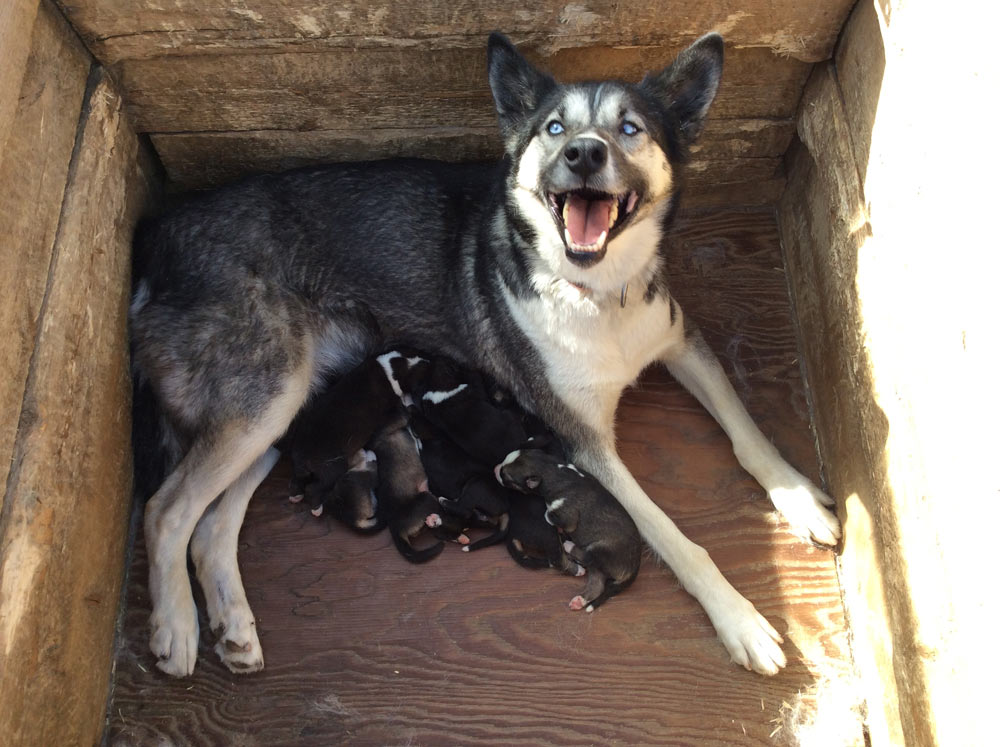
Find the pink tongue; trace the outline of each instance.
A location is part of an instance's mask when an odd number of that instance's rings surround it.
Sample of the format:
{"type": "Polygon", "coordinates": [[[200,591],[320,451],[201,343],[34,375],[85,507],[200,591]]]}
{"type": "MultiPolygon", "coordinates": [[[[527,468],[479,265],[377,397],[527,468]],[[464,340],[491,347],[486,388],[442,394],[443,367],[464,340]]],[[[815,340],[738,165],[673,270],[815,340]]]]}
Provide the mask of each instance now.
{"type": "Polygon", "coordinates": [[[566,225],[572,243],[576,245],[588,245],[596,243],[603,232],[607,231],[613,200],[587,200],[576,195],[568,195],[565,213],[566,225]]]}

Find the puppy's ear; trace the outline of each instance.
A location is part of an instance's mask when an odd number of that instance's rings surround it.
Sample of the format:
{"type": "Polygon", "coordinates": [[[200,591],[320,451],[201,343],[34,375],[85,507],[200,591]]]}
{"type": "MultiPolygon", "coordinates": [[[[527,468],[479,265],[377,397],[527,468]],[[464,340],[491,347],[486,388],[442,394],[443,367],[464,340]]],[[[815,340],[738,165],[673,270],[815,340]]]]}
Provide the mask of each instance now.
{"type": "Polygon", "coordinates": [[[509,142],[512,137],[535,111],[546,94],[557,85],[552,77],[536,69],[519,53],[507,37],[498,32],[492,32],[488,42],[488,78],[499,118],[501,133],[505,141],[509,142]]]}
{"type": "Polygon", "coordinates": [[[686,147],[694,143],[701,132],[709,108],[715,97],[722,74],[724,47],[722,36],[713,32],[703,36],[682,52],[672,64],[661,72],[648,74],[639,85],[641,91],[657,98],[667,112],[669,125],[673,127],[682,145],[686,147]]]}
{"type": "Polygon", "coordinates": [[[537,476],[532,475],[527,477],[526,477],[524,482],[527,489],[532,490],[536,490],[542,483],[541,478],[537,476]]]}

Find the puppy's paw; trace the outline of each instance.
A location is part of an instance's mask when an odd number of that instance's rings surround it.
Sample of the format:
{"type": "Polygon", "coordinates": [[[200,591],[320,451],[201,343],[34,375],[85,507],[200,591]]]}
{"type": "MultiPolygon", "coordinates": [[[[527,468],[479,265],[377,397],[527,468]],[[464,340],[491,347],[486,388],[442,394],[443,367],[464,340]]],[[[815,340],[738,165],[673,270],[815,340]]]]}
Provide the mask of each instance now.
{"type": "Polygon", "coordinates": [[[581,595],[577,595],[571,599],[568,606],[571,610],[578,611],[583,609],[586,605],[586,601],[581,595]]]}
{"type": "Polygon", "coordinates": [[[442,526],[442,520],[439,514],[435,513],[430,513],[425,519],[425,523],[427,527],[434,528],[442,526]]]}
{"type": "Polygon", "coordinates": [[[831,546],[836,545],[841,535],[841,526],[839,520],[828,508],[833,505],[834,501],[805,478],[802,478],[802,484],[792,487],[781,487],[770,490],[769,496],[773,504],[789,523],[791,530],[798,536],[806,540],[811,540],[823,545],[831,546]]]}
{"type": "Polygon", "coordinates": [[[456,541],[461,545],[466,546],[462,548],[465,551],[469,551],[468,545],[472,542],[469,537],[463,533],[457,536],[456,541]]]}
{"type": "Polygon", "coordinates": [[[748,600],[740,598],[740,603],[727,610],[726,619],[715,625],[719,636],[734,662],[747,669],[766,675],[776,675],[788,662],[779,644],[783,642],[782,637],[764,617],[760,615],[748,600]]]}
{"type": "Polygon", "coordinates": [[[315,517],[319,517],[323,515],[324,508],[322,504],[314,508],[310,509],[310,511],[315,517]]]}
{"type": "Polygon", "coordinates": [[[156,610],[151,617],[150,649],[157,658],[156,666],[165,673],[177,677],[190,676],[193,672],[197,657],[199,630],[197,615],[193,601],[189,596],[185,603],[175,600],[167,614],[161,614],[156,610]]]}
{"type": "Polygon", "coordinates": [[[290,495],[288,499],[290,503],[299,503],[303,500],[304,496],[302,493],[294,495],[290,495]]]}
{"type": "Polygon", "coordinates": [[[256,631],[255,621],[248,606],[244,610],[236,609],[226,610],[226,620],[213,629],[218,638],[214,651],[231,672],[239,674],[252,673],[264,668],[262,649],[256,631]]]}
{"type": "Polygon", "coordinates": [[[576,564],[575,570],[573,575],[580,577],[586,575],[587,572],[585,567],[581,565],[576,564]]]}
{"type": "Polygon", "coordinates": [[[565,540],[562,544],[564,551],[568,553],[571,553],[575,547],[575,544],[569,540],[565,540]]]}

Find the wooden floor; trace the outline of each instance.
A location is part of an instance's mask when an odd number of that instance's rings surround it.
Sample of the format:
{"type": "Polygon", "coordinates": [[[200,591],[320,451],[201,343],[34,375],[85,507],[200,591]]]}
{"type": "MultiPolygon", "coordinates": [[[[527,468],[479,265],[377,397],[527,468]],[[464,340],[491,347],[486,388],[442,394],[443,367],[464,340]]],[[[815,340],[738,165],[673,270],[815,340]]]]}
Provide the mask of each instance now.
{"type": "MultiPolygon", "coordinates": [[[[625,396],[619,411],[620,452],[649,493],[693,540],[706,547],[726,576],[785,635],[789,667],[775,678],[764,678],[732,665],[703,611],[664,567],[647,555],[635,585],[591,615],[571,612],[566,606],[581,582],[552,572],[531,572],[516,566],[501,546],[466,555],[453,546],[426,566],[411,566],[394,550],[387,534],[361,538],[286,501],[286,467],[281,463],[252,501],[240,542],[241,568],[265,653],[266,670],[251,676],[233,676],[216,660],[203,616],[202,651],[194,677],[176,681],[158,673],[147,647],[146,557],[141,537],[136,541],[107,736],[112,747],[128,744],[351,745],[539,744],[714,745],[791,743],[787,712],[800,699],[808,706],[819,680],[847,671],[849,654],[833,553],[797,541],[782,525],[759,487],[738,465],[720,428],[665,372],[655,370],[625,396]]],[[[673,290],[690,316],[698,320],[752,414],[791,462],[815,480],[818,470],[774,218],[770,212],[718,212],[684,219],[675,236],[673,290]]]]}

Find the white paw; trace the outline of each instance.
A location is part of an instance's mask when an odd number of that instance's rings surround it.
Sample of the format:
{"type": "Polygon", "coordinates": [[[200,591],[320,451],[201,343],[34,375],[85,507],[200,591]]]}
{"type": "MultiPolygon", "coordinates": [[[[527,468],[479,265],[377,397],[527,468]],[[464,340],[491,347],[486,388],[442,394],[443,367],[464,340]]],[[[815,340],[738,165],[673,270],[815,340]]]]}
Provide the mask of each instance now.
{"type": "Polygon", "coordinates": [[[175,600],[167,614],[161,614],[155,610],[150,620],[151,632],[149,645],[152,652],[157,658],[156,666],[165,673],[177,677],[189,676],[193,673],[197,656],[199,633],[197,615],[193,600],[189,592],[185,601],[175,600]]]}
{"type": "Polygon", "coordinates": [[[249,607],[226,609],[224,620],[212,628],[218,638],[214,651],[231,672],[241,674],[259,671],[264,667],[262,649],[256,631],[255,621],[249,607]]]}
{"type": "Polygon", "coordinates": [[[830,546],[836,545],[841,535],[840,522],[828,507],[833,505],[834,501],[811,483],[803,478],[803,483],[794,487],[779,487],[770,491],[769,496],[773,504],[789,523],[791,530],[798,536],[806,540],[812,540],[820,544],[830,546]]]}
{"type": "Polygon", "coordinates": [[[747,669],[766,675],[776,675],[788,662],[779,645],[783,640],[780,635],[763,616],[759,614],[750,602],[741,598],[739,605],[735,605],[727,611],[726,619],[715,625],[720,638],[728,651],[733,661],[747,669]]]}

